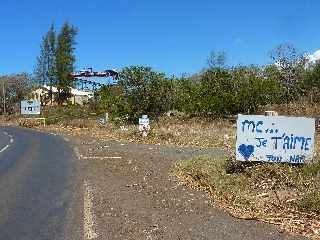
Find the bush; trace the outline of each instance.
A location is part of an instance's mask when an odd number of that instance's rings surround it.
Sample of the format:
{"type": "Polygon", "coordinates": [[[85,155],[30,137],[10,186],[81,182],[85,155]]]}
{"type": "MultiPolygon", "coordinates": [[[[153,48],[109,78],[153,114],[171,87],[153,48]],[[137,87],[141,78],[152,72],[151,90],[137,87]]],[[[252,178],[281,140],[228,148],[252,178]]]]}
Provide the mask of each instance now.
{"type": "Polygon", "coordinates": [[[106,86],[102,88],[97,92],[98,103],[99,101],[98,107],[97,105],[96,110],[98,114],[105,113],[109,113],[111,119],[114,119],[118,117],[123,117],[131,113],[130,108],[130,107],[124,96],[123,89],[121,86],[106,86]]]}
{"type": "Polygon", "coordinates": [[[242,67],[230,70],[222,69],[210,69],[204,73],[201,79],[200,102],[201,100],[201,111],[205,113],[211,112],[220,115],[225,115],[241,113],[246,113],[248,114],[257,111],[259,106],[275,102],[279,92],[280,92],[280,85],[275,81],[258,77],[256,73],[247,68],[242,67]]]}
{"type": "Polygon", "coordinates": [[[157,117],[171,109],[173,105],[174,92],[172,79],[166,78],[164,74],[153,71],[150,67],[135,66],[125,68],[121,71],[120,76],[119,85],[123,88],[124,92],[124,98],[130,109],[129,114],[132,118],[136,118],[144,114],[149,115],[153,117],[157,117]]]}
{"type": "Polygon", "coordinates": [[[87,121],[92,118],[94,118],[95,120],[96,114],[91,112],[87,106],[70,105],[68,106],[49,106],[43,107],[42,114],[46,119],[46,122],[48,125],[53,124],[61,123],[65,122],[69,122],[75,119],[82,119],[87,121]]]}

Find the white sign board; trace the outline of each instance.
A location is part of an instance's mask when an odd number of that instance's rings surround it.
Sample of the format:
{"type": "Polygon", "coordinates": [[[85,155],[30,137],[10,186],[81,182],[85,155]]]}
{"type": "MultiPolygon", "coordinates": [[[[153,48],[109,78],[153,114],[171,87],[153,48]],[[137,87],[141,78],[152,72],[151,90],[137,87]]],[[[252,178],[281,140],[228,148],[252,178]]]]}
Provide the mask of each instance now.
{"type": "Polygon", "coordinates": [[[139,120],[139,131],[149,131],[150,129],[150,121],[147,115],[142,115],[141,119],[140,117],[139,120]]]}
{"type": "Polygon", "coordinates": [[[149,125],[149,121],[150,123],[149,119],[150,118],[139,118],[139,125],[149,125]]]}
{"type": "Polygon", "coordinates": [[[314,138],[315,134],[315,119],[310,118],[298,117],[270,116],[254,115],[238,115],[237,128],[236,159],[240,161],[257,161],[274,162],[303,163],[312,159],[313,155],[315,142],[314,138]]]}
{"type": "Polygon", "coordinates": [[[24,115],[40,115],[41,109],[41,105],[39,101],[32,100],[28,100],[26,101],[21,101],[21,114],[24,115]]]}

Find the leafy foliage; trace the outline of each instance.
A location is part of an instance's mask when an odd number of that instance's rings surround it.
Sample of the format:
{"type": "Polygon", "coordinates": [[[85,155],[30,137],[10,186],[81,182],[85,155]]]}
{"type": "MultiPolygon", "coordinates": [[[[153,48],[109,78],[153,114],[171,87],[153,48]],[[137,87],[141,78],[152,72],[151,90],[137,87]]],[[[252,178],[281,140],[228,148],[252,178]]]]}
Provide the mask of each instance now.
{"type": "Polygon", "coordinates": [[[210,54],[207,59],[207,63],[210,69],[218,68],[223,68],[225,66],[226,60],[226,53],[224,51],[214,52],[216,51],[211,51],[210,54]]]}
{"type": "Polygon", "coordinates": [[[279,84],[275,80],[260,78],[256,73],[257,70],[250,67],[236,67],[238,68],[231,69],[211,68],[203,73],[200,78],[199,82],[193,82],[189,80],[180,80],[179,88],[177,97],[178,109],[184,111],[191,113],[197,112],[205,115],[209,113],[217,115],[234,114],[241,112],[244,113],[250,113],[256,111],[260,105],[264,105],[269,103],[276,102],[279,88],[279,84]]]}
{"type": "MultiPolygon", "coordinates": [[[[110,113],[112,118],[126,116],[134,120],[143,113],[155,118],[170,110],[176,110],[190,114],[205,116],[221,116],[241,113],[250,114],[255,112],[263,105],[289,103],[306,97],[312,102],[320,102],[320,62],[312,66],[307,64],[307,56],[289,43],[285,43],[278,46],[269,53],[274,64],[260,67],[251,65],[230,67],[226,67],[226,54],[222,51],[216,52],[212,51],[207,59],[208,67],[200,72],[189,77],[168,77],[163,73],[155,71],[150,67],[144,66],[136,66],[126,67],[119,73],[119,86],[105,87],[97,91],[95,100],[90,103],[94,110],[99,112],[104,111],[110,113]]],[[[73,85],[73,79],[70,74],[74,69],[75,57],[74,53],[75,37],[78,31],[71,24],[65,23],[56,39],[53,25],[43,39],[36,72],[39,80],[57,85],[59,93],[58,102],[63,104],[70,96],[70,89],[73,85]]]]}
{"type": "Polygon", "coordinates": [[[96,110],[100,113],[103,112],[107,112],[109,113],[111,118],[117,117],[123,117],[127,116],[130,112],[130,107],[128,103],[125,99],[123,95],[123,90],[121,86],[106,86],[102,88],[96,94],[99,101],[98,109],[96,110]]]}
{"type": "Polygon", "coordinates": [[[312,66],[306,71],[306,72],[304,80],[300,83],[300,87],[304,94],[305,95],[307,95],[311,103],[318,102],[320,102],[320,64],[319,62],[312,66]]]}
{"type": "Polygon", "coordinates": [[[292,86],[283,81],[283,70],[275,65],[270,65],[265,67],[247,66],[239,66],[231,68],[221,67],[211,67],[194,76],[178,78],[169,78],[163,73],[156,72],[149,67],[139,66],[133,66],[124,68],[120,75],[119,87],[120,91],[110,91],[104,88],[104,94],[100,95],[100,100],[101,108],[115,115],[128,115],[131,119],[136,118],[142,114],[147,114],[153,117],[157,117],[170,110],[176,110],[190,114],[194,114],[204,116],[216,116],[233,115],[239,113],[251,114],[257,112],[260,107],[266,105],[287,103],[298,100],[305,96],[309,96],[314,101],[319,101],[320,64],[307,68],[303,68],[299,64],[291,68],[298,68],[297,82],[294,82],[292,86]]]}
{"type": "Polygon", "coordinates": [[[25,73],[21,73],[21,74],[10,75],[6,76],[0,76],[0,84],[1,88],[0,95],[0,109],[2,113],[12,113],[16,112],[20,110],[19,105],[20,101],[24,99],[30,92],[34,86],[34,82],[33,81],[29,75],[25,73]]]}
{"type": "Polygon", "coordinates": [[[145,114],[155,117],[167,111],[172,107],[174,91],[173,84],[173,80],[166,78],[165,74],[153,71],[150,67],[138,66],[133,66],[131,67],[124,68],[120,74],[120,78],[119,85],[123,88],[126,101],[127,101],[130,106],[130,117],[136,117],[145,114]]]}

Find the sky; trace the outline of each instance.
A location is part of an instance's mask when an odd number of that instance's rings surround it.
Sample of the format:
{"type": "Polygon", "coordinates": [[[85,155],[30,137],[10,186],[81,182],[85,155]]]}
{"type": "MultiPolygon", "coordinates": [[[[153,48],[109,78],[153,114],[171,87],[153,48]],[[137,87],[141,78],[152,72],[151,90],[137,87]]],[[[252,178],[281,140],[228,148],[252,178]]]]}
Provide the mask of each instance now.
{"type": "Polygon", "coordinates": [[[271,62],[269,52],[278,45],[286,42],[292,44],[302,51],[313,53],[320,48],[320,33],[319,29],[320,17],[320,0],[268,0],[263,1],[251,0],[227,0],[221,1],[205,0],[67,0],[1,0],[0,32],[0,75],[33,71],[39,51],[39,47],[42,37],[48,30],[51,24],[55,24],[57,32],[66,20],[78,28],[76,51],[76,68],[79,70],[86,67],[92,67],[98,71],[109,69],[120,69],[126,66],[135,65],[146,65],[169,75],[193,74],[206,67],[206,60],[211,51],[226,51],[227,65],[267,64],[271,62]]]}

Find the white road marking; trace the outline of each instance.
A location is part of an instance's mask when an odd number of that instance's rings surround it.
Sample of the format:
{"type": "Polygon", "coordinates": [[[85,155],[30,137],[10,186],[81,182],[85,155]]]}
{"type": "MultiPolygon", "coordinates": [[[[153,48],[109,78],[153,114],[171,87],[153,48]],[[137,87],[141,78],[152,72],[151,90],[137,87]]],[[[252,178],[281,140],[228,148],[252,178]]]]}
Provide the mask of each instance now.
{"type": "Polygon", "coordinates": [[[96,228],[94,218],[95,220],[93,209],[93,203],[92,201],[94,196],[93,195],[93,190],[90,184],[87,180],[84,180],[84,227],[83,225],[84,231],[84,235],[85,239],[89,239],[88,240],[97,238],[98,236],[97,232],[95,228],[96,228]]]}
{"type": "Polygon", "coordinates": [[[82,159],[101,159],[99,160],[108,159],[122,159],[122,157],[118,157],[116,156],[114,157],[110,156],[112,157],[104,156],[81,156],[82,159]]]}
{"type": "Polygon", "coordinates": [[[63,137],[66,142],[69,142],[70,141],[67,137],[63,137]]]}
{"type": "MultiPolygon", "coordinates": [[[[14,140],[12,135],[8,134],[8,132],[4,131],[2,132],[11,139],[8,141],[11,143],[13,143],[14,140]]],[[[8,148],[12,145],[8,144],[0,150],[0,154],[1,153],[8,149],[8,148]]]]}
{"type": "Polygon", "coordinates": [[[77,158],[80,159],[81,159],[82,154],[81,156],[79,149],[76,147],[74,147],[74,151],[77,158]]]}
{"type": "Polygon", "coordinates": [[[0,150],[0,153],[4,152],[6,149],[10,147],[10,145],[6,145],[5,147],[0,150]]]}

